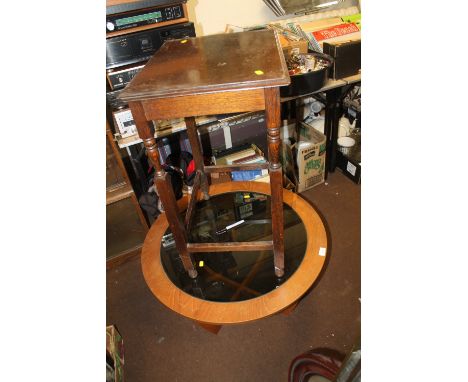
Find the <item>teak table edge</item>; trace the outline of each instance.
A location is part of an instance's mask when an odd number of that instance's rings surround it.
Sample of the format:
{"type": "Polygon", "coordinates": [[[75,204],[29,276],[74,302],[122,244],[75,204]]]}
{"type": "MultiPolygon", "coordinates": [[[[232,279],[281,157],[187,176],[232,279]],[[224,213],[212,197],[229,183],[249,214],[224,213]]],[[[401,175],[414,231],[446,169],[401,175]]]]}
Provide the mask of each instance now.
{"type": "MultiPolygon", "coordinates": [[[[162,237],[169,226],[165,214],[161,214],[152,226],[145,240],[142,251],[141,258],[142,269],[145,280],[152,293],[161,303],[182,316],[198,322],[213,325],[237,324],[257,320],[281,312],[299,300],[311,287],[318,277],[322,270],[326,259],[327,237],[323,223],[320,217],[313,207],[298,195],[284,189],[284,202],[292,208],[299,216],[303,222],[307,233],[307,245],[304,257],[298,269],[278,288],[264,295],[249,300],[225,303],[207,301],[192,296],[175,286],[164,271],[161,261],[160,250],[162,237]]],[[[255,192],[270,195],[270,188],[268,184],[256,182],[229,182],[210,186],[210,195],[216,195],[228,192],[255,192]]],[[[182,211],[188,202],[185,198],[179,201],[179,207],[182,211]]]]}

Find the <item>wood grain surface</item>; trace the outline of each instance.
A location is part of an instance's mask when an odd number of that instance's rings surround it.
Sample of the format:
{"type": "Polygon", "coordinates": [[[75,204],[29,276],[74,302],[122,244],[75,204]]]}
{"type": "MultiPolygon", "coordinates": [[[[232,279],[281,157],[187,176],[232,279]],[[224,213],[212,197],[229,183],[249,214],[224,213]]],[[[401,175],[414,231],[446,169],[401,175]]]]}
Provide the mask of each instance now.
{"type": "Polygon", "coordinates": [[[142,0],[106,0],[106,7],[107,7],[124,4],[131,3],[133,3],[141,1],[142,0]]]}
{"type": "Polygon", "coordinates": [[[216,252],[239,251],[252,251],[259,250],[257,251],[269,250],[273,249],[273,241],[252,241],[250,242],[231,242],[209,243],[187,243],[187,250],[192,253],[199,252],[216,252]]]}
{"type": "Polygon", "coordinates": [[[200,188],[200,185],[201,173],[197,170],[194,180],[192,188],[192,190],[189,203],[187,209],[186,208],[186,213],[184,221],[184,225],[186,230],[186,232],[190,232],[194,210],[196,203],[198,199],[198,192],[200,188]]]}
{"type": "Polygon", "coordinates": [[[265,110],[264,94],[262,89],[253,89],[251,90],[244,90],[179,96],[166,98],[148,99],[141,102],[144,108],[145,115],[147,120],[172,119],[186,117],[232,113],[265,110]]]}
{"type": "Polygon", "coordinates": [[[281,143],[280,130],[280,122],[281,106],[279,96],[279,88],[264,88],[266,106],[265,113],[268,147],[269,170],[271,193],[271,209],[274,251],[274,263],[275,273],[278,277],[282,277],[284,273],[284,240],[283,203],[282,168],[279,157],[281,143]]]}
{"type": "Polygon", "coordinates": [[[168,40],[161,47],[126,87],[120,95],[120,99],[124,101],[139,100],[224,91],[283,86],[290,84],[290,80],[284,56],[275,31],[271,30],[261,30],[227,34],[220,34],[176,40],[168,40]],[[176,65],[177,61],[184,64],[176,65]]]}
{"type": "Polygon", "coordinates": [[[207,177],[204,171],[204,160],[203,153],[198,134],[196,122],[194,117],[186,117],[185,119],[186,129],[190,145],[197,172],[200,178],[200,189],[206,199],[209,199],[208,190],[209,185],[207,177]]]}
{"type": "MultiPolygon", "coordinates": [[[[323,222],[313,207],[298,195],[284,189],[283,194],[283,201],[296,212],[304,223],[307,235],[307,243],[306,252],[299,268],[278,288],[264,295],[249,300],[227,303],[222,303],[203,300],[192,296],[184,292],[173,284],[164,271],[160,257],[160,250],[162,237],[168,227],[165,214],[161,214],[151,228],[145,240],[141,256],[143,275],[151,291],[164,305],[185,317],[189,318],[202,323],[217,325],[242,323],[263,318],[281,311],[288,307],[304,295],[320,274],[326,258],[327,238],[323,222]]],[[[240,191],[270,194],[269,184],[253,182],[230,182],[210,186],[210,195],[240,191]]],[[[187,205],[187,198],[178,201],[179,209],[183,210],[187,205]]]]}
{"type": "Polygon", "coordinates": [[[155,169],[154,182],[158,192],[158,195],[165,209],[165,213],[169,218],[170,225],[179,255],[184,267],[191,277],[196,277],[197,273],[193,265],[193,259],[190,253],[186,250],[187,237],[184,223],[177,208],[176,200],[169,176],[161,165],[156,141],[154,137],[154,128],[152,124],[145,119],[144,112],[140,102],[131,102],[129,103],[139,136],[143,140],[147,155],[155,169]]]}

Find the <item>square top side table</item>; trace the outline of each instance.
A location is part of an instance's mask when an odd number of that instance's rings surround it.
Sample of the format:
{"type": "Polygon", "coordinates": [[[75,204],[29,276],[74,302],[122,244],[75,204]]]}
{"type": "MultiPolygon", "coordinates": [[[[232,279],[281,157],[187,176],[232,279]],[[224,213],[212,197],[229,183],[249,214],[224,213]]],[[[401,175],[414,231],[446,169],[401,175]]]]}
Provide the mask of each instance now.
{"type": "Polygon", "coordinates": [[[198,277],[191,253],[198,252],[248,251],[257,250],[273,250],[275,274],[280,278],[284,273],[284,265],[282,172],[279,160],[280,140],[280,104],[279,87],[288,85],[290,81],[285,60],[276,33],[271,29],[166,41],[145,66],[126,87],[119,97],[124,101],[128,102],[140,137],[143,141],[149,158],[156,170],[155,183],[180,256],[185,269],[192,278],[198,277]],[[188,243],[188,233],[198,192],[202,192],[205,199],[209,199],[207,173],[232,171],[268,167],[270,178],[273,241],[213,243],[188,243]],[[225,165],[221,166],[204,166],[202,152],[195,122],[195,116],[265,110],[268,144],[268,164],[225,165]],[[167,175],[160,164],[152,120],[181,118],[185,118],[188,135],[197,169],[192,195],[184,220],[180,215],[172,188],[167,175]]]}

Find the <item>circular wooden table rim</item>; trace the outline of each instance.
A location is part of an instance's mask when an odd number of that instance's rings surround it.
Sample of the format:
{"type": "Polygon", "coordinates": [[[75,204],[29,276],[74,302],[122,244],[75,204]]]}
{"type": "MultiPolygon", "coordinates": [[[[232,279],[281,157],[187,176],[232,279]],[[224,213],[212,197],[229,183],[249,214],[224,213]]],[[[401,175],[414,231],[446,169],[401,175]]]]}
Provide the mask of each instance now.
{"type": "MultiPolygon", "coordinates": [[[[324,264],[327,244],[326,232],[322,221],[314,208],[299,196],[283,188],[283,202],[290,206],[299,216],[304,224],[307,235],[307,243],[306,252],[300,265],[293,275],[279,287],[261,296],[248,300],[233,302],[216,302],[203,300],[190,295],[177,287],[168,277],[163,268],[160,257],[160,249],[162,237],[169,226],[164,213],[159,216],[150,229],[144,242],[141,258],[143,274],[147,284],[152,292],[164,305],[185,317],[204,323],[219,325],[240,323],[260,319],[279,312],[295,302],[309,289],[318,276],[324,264]]],[[[230,192],[252,192],[270,195],[270,184],[258,182],[228,182],[209,186],[209,192],[211,196],[230,192]]],[[[187,205],[187,197],[178,201],[179,210],[183,211],[187,205]]]]}

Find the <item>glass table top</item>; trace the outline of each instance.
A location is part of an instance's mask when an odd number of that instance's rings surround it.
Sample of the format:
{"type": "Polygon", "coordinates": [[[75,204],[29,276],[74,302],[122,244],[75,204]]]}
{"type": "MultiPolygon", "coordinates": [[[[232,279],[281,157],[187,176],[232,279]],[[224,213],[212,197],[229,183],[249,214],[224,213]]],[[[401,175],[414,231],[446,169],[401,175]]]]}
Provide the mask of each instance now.
{"type": "MultiPolygon", "coordinates": [[[[192,253],[199,276],[192,280],[185,271],[177,251],[169,227],[166,231],[161,244],[161,261],[165,272],[174,285],[190,295],[205,300],[219,302],[230,302],[247,300],[267,294],[285,282],[299,267],[304,257],[307,245],[307,236],[304,224],[294,210],[286,204],[283,204],[284,221],[285,275],[279,279],[274,272],[273,251],[235,251],[204,253],[192,253]]],[[[189,235],[189,242],[200,243],[209,242],[256,241],[272,240],[270,196],[251,192],[231,192],[212,196],[208,201],[199,201],[196,205],[189,235]]]]}

